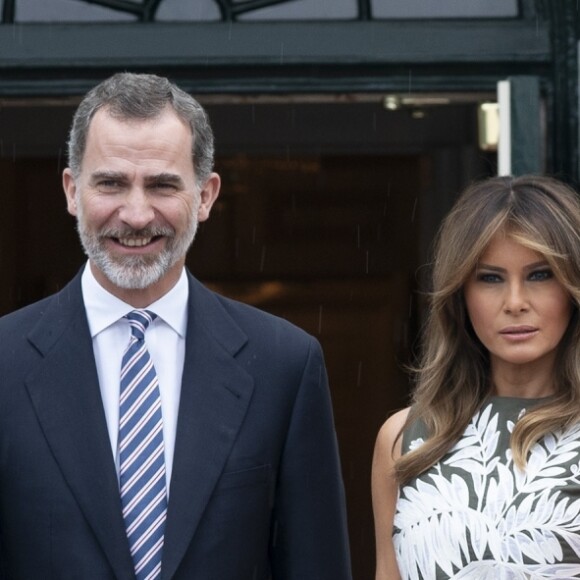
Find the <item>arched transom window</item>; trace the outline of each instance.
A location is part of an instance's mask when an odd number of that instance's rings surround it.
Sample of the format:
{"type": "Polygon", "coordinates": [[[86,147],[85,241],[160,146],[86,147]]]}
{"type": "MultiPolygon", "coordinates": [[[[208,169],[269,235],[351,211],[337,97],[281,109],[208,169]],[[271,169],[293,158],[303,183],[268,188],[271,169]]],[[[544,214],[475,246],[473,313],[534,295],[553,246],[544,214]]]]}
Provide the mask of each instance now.
{"type": "Polygon", "coordinates": [[[171,22],[237,21],[340,20],[471,18],[515,18],[519,16],[518,0],[204,0],[0,0],[2,23],[53,22],[150,22],[158,21],[171,22]]]}

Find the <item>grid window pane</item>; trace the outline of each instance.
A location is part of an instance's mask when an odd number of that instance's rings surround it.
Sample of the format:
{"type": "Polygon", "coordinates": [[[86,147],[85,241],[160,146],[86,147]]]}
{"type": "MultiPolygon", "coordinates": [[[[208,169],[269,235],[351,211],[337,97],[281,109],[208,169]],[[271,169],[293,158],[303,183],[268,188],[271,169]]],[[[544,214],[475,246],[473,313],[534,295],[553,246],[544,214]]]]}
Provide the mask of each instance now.
{"type": "MultiPolygon", "coordinates": [[[[371,0],[372,19],[431,19],[454,18],[513,18],[519,15],[518,0],[371,0]]],[[[15,22],[129,22],[139,20],[136,15],[79,0],[15,0],[15,22]]],[[[339,20],[353,20],[359,18],[359,0],[288,0],[281,3],[239,14],[237,18],[244,21],[339,20]]],[[[156,15],[156,20],[188,22],[218,21],[222,19],[217,0],[161,0],[156,15]]],[[[137,7],[143,6],[143,0],[127,0],[137,7]]],[[[242,4],[248,0],[232,0],[233,5],[242,4]]],[[[1,7],[5,0],[0,0],[1,7]]]]}
{"type": "Polygon", "coordinates": [[[289,2],[276,5],[247,13],[241,16],[239,20],[332,20],[355,19],[358,15],[358,2],[355,0],[294,0],[289,2]]]}
{"type": "Polygon", "coordinates": [[[219,8],[215,0],[163,0],[160,5],[157,12],[156,19],[160,21],[217,21],[221,20],[219,8]]]}
{"type": "Polygon", "coordinates": [[[373,17],[379,19],[390,19],[407,18],[411,19],[426,18],[432,19],[451,18],[513,18],[519,16],[518,0],[371,0],[373,17]]]}
{"type": "Polygon", "coordinates": [[[128,22],[137,20],[135,15],[130,14],[95,5],[88,4],[80,0],[16,0],[15,22],[62,22],[119,21],[128,22]]]}

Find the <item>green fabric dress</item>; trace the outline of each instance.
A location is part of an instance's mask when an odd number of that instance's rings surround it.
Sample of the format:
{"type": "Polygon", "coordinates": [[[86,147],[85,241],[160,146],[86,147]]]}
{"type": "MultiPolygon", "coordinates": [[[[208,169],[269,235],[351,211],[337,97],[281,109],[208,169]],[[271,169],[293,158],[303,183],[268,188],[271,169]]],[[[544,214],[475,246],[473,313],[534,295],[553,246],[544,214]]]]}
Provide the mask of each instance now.
{"type": "MultiPolygon", "coordinates": [[[[517,419],[539,400],[495,397],[490,399],[472,419],[461,439],[440,462],[401,488],[396,509],[393,538],[402,578],[422,580],[464,579],[475,580],[528,580],[562,578],[580,578],[580,424],[564,432],[549,434],[533,447],[525,473],[514,466],[509,447],[509,436],[517,419]]],[[[405,431],[403,438],[403,453],[420,446],[426,434],[423,425],[418,424],[405,431]]]]}

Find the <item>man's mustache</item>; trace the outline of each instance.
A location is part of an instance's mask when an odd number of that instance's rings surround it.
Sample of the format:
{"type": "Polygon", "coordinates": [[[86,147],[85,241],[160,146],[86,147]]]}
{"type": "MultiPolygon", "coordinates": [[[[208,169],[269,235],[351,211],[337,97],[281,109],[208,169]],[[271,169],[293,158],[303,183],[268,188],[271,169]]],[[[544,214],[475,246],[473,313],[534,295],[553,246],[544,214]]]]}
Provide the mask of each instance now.
{"type": "Polygon", "coordinates": [[[151,226],[142,229],[122,228],[108,228],[100,230],[98,234],[100,238],[128,238],[132,237],[141,238],[157,237],[161,236],[166,237],[172,237],[176,234],[173,228],[166,226],[151,226]]]}

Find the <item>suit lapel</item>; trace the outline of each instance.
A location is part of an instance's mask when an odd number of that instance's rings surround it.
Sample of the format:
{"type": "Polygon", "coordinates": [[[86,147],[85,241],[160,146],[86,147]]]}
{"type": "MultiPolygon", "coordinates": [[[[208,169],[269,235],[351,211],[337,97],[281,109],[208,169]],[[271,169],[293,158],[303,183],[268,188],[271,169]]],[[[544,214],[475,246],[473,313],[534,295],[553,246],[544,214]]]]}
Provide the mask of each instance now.
{"type": "Polygon", "coordinates": [[[174,575],[193,537],[202,515],[230,453],[247,410],[253,389],[253,380],[235,361],[234,356],[248,339],[230,317],[213,294],[190,277],[190,303],[183,377],[164,548],[162,578],[168,580],[174,575]]]}
{"type": "Polygon", "coordinates": [[[42,362],[27,376],[26,384],[34,407],[45,436],[63,475],[116,574],[119,579],[133,578],[133,568],[122,518],[116,473],[109,440],[94,359],[93,350],[80,288],[80,275],[52,300],[46,312],[30,335],[29,340],[43,356],[42,362]]]}
{"type": "MultiPolygon", "coordinates": [[[[132,579],[134,574],[122,517],[118,486],[97,376],[91,339],[81,294],[80,275],[51,300],[44,315],[28,337],[31,343],[44,357],[26,379],[26,384],[41,427],[62,473],[118,578],[132,579]]],[[[234,356],[248,340],[212,293],[190,277],[190,299],[185,358],[163,558],[163,579],[168,580],[174,575],[193,537],[206,506],[230,453],[246,413],[253,390],[253,380],[237,363],[234,356]]]]}

